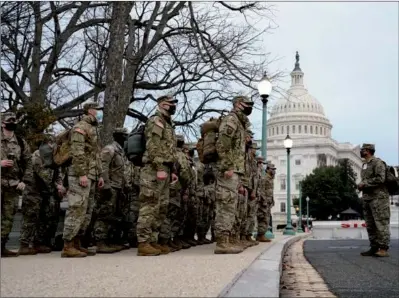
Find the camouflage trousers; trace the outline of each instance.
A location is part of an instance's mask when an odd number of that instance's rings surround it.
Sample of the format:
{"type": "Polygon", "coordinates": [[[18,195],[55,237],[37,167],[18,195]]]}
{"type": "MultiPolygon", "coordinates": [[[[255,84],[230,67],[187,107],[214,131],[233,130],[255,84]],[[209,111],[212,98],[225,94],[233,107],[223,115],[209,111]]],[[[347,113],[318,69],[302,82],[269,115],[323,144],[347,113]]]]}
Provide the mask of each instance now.
{"type": "Polygon", "coordinates": [[[271,204],[267,202],[266,198],[260,197],[258,207],[257,213],[258,229],[258,234],[264,234],[267,232],[269,224],[271,213],[271,204]]]}
{"type": "Polygon", "coordinates": [[[128,219],[130,226],[130,228],[128,234],[128,239],[131,240],[137,239],[137,223],[139,215],[140,208],[139,193],[139,187],[134,187],[132,192],[130,195],[130,201],[129,199],[130,209],[128,215],[128,219]]]}
{"type": "Polygon", "coordinates": [[[170,201],[168,207],[168,212],[166,217],[163,223],[159,234],[159,238],[168,239],[173,238],[177,236],[182,236],[183,232],[185,218],[185,214],[187,209],[181,198],[180,191],[175,189],[170,189],[170,201]]]}
{"type": "Polygon", "coordinates": [[[51,242],[56,233],[58,224],[60,205],[58,198],[56,198],[48,193],[44,193],[28,192],[24,197],[22,207],[23,221],[21,229],[20,242],[26,244],[43,244],[51,247],[51,242]]]}
{"type": "Polygon", "coordinates": [[[257,216],[258,202],[258,198],[252,199],[248,198],[247,205],[247,212],[246,231],[246,235],[252,235],[255,229],[256,222],[257,216]]]}
{"type": "Polygon", "coordinates": [[[390,229],[389,225],[390,221],[390,206],[389,197],[384,198],[376,198],[370,201],[363,201],[363,211],[367,229],[370,245],[377,248],[388,249],[390,244],[390,229]]]}
{"type": "Polygon", "coordinates": [[[96,219],[94,225],[94,237],[96,241],[104,241],[108,239],[109,233],[111,229],[115,224],[116,216],[115,218],[116,208],[116,203],[120,190],[115,188],[108,188],[100,191],[100,195],[96,197],[95,210],[96,219]]]}
{"type": "Polygon", "coordinates": [[[200,203],[198,198],[195,196],[190,196],[190,197],[186,203],[186,215],[185,217],[186,219],[184,223],[184,233],[183,231],[184,236],[191,238],[194,237],[194,236],[197,231],[198,212],[199,206],[200,203]]]}
{"type": "Polygon", "coordinates": [[[166,180],[158,180],[156,177],[156,170],[151,165],[147,164],[141,169],[140,176],[140,192],[139,196],[140,206],[139,216],[137,224],[137,234],[138,242],[156,242],[161,226],[167,215],[169,202],[170,180],[169,172],[166,180]]]}
{"type": "Polygon", "coordinates": [[[77,236],[84,236],[89,225],[90,224],[95,202],[94,199],[96,189],[96,185],[95,181],[88,179],[88,183],[87,187],[83,187],[79,185],[79,177],[73,176],[68,177],[69,188],[66,197],[68,201],[68,208],[65,216],[63,236],[64,241],[71,241],[77,236]]]}
{"type": "Polygon", "coordinates": [[[229,236],[232,234],[236,217],[236,212],[238,192],[238,188],[240,181],[240,177],[235,172],[232,177],[228,178],[224,177],[224,172],[217,172],[216,193],[216,205],[215,228],[215,236],[218,238],[225,236],[229,236]]]}
{"type": "Polygon", "coordinates": [[[206,235],[210,227],[211,219],[211,208],[212,206],[210,200],[207,198],[199,198],[198,212],[197,225],[197,233],[204,234],[206,235]]]}
{"type": "Polygon", "coordinates": [[[8,237],[12,229],[14,217],[16,210],[16,204],[18,200],[20,195],[14,186],[14,188],[3,187],[2,185],[1,190],[1,241],[5,243],[8,239],[8,237]]]}
{"type": "Polygon", "coordinates": [[[247,216],[246,217],[247,205],[247,199],[245,195],[239,194],[238,193],[237,198],[236,209],[234,227],[232,232],[234,235],[238,234],[242,234],[243,231],[245,235],[245,226],[246,221],[245,220],[247,216]]]}

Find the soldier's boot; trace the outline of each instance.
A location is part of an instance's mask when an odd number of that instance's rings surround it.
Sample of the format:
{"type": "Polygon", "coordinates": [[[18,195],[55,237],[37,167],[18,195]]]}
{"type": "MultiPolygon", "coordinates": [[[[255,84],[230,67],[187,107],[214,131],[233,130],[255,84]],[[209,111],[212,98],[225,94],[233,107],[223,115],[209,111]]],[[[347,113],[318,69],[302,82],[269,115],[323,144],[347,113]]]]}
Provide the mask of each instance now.
{"type": "Polygon", "coordinates": [[[204,234],[204,236],[203,241],[205,245],[208,244],[214,243],[212,241],[206,238],[206,234],[204,234]]]}
{"type": "Polygon", "coordinates": [[[161,254],[161,251],[152,246],[149,242],[139,242],[138,244],[138,248],[137,255],[140,256],[157,256],[161,254]]]}
{"type": "Polygon", "coordinates": [[[190,238],[185,238],[185,240],[183,240],[191,246],[197,246],[197,243],[194,239],[190,238]]]}
{"type": "Polygon", "coordinates": [[[108,246],[115,249],[115,252],[119,252],[126,249],[125,245],[118,244],[112,243],[113,244],[109,244],[108,246]]]}
{"type": "Polygon", "coordinates": [[[182,246],[182,249],[187,249],[191,248],[191,245],[185,241],[186,240],[180,237],[178,239],[180,242],[182,246]]]}
{"type": "Polygon", "coordinates": [[[137,248],[138,246],[138,244],[137,237],[133,237],[133,238],[129,243],[131,248],[137,248]]]}
{"type": "Polygon", "coordinates": [[[36,255],[38,253],[35,248],[32,248],[28,245],[30,244],[22,243],[21,241],[19,251],[19,255],[36,255]]]}
{"type": "Polygon", "coordinates": [[[256,240],[259,242],[271,242],[271,240],[267,238],[266,238],[264,234],[258,234],[256,240]]]}
{"type": "Polygon", "coordinates": [[[6,250],[5,244],[6,246],[6,241],[2,239],[1,242],[1,257],[18,257],[19,255],[19,253],[18,252],[14,252],[7,249],[6,250]]]}
{"type": "Polygon", "coordinates": [[[64,245],[63,249],[61,253],[61,257],[64,258],[77,258],[86,257],[87,255],[87,254],[75,248],[75,244],[73,239],[72,241],[64,241],[64,245]]]}
{"type": "Polygon", "coordinates": [[[247,235],[246,238],[247,241],[250,242],[251,246],[255,246],[259,244],[259,242],[255,240],[254,241],[251,235],[247,235]]]}
{"type": "Polygon", "coordinates": [[[202,233],[197,233],[198,238],[197,242],[196,240],[197,245],[201,245],[205,244],[204,241],[205,235],[202,233]]]}
{"type": "Polygon", "coordinates": [[[178,237],[174,237],[172,241],[170,242],[175,246],[176,246],[178,250],[179,250],[183,249],[183,245],[179,238],[178,237]]]}
{"type": "Polygon", "coordinates": [[[245,245],[245,248],[250,248],[248,247],[254,246],[247,240],[245,235],[240,235],[240,240],[244,247],[245,245]]]}
{"type": "Polygon", "coordinates": [[[171,250],[171,252],[179,251],[182,248],[180,247],[174,243],[175,242],[171,239],[169,239],[168,242],[168,246],[171,250]]]}
{"type": "Polygon", "coordinates": [[[97,253],[102,254],[109,254],[114,253],[119,251],[118,249],[107,244],[103,241],[98,241],[96,247],[97,245],[97,253]]]}
{"type": "Polygon", "coordinates": [[[386,249],[384,249],[380,248],[374,255],[374,256],[379,257],[389,257],[389,255],[386,249]]]}
{"type": "Polygon", "coordinates": [[[87,256],[92,256],[96,255],[96,251],[90,250],[83,247],[82,246],[81,241],[81,237],[77,236],[78,237],[75,237],[73,241],[74,241],[74,247],[78,250],[87,254],[87,256]]]}
{"type": "Polygon", "coordinates": [[[249,246],[244,242],[240,240],[240,237],[236,234],[234,234],[230,236],[230,243],[231,243],[243,249],[244,250],[248,248],[249,246]]]}
{"type": "Polygon", "coordinates": [[[161,245],[155,242],[151,242],[153,243],[150,243],[152,247],[153,246],[156,249],[161,251],[161,254],[169,254],[170,252],[170,251],[169,247],[165,246],[166,245],[161,245]]]}
{"type": "Polygon", "coordinates": [[[35,249],[39,254],[42,253],[51,253],[52,249],[50,247],[43,244],[37,244],[35,245],[35,249]]]}
{"type": "Polygon", "coordinates": [[[172,250],[172,248],[168,246],[169,239],[165,238],[162,238],[160,237],[158,242],[160,243],[158,244],[161,249],[161,252],[162,250],[163,254],[167,254],[176,250],[172,250]]]}
{"type": "Polygon", "coordinates": [[[376,247],[370,247],[370,249],[366,251],[360,253],[361,256],[373,256],[378,250],[378,248],[376,247]]]}
{"type": "Polygon", "coordinates": [[[216,243],[216,247],[214,251],[214,254],[237,254],[242,252],[243,250],[242,248],[231,244],[230,242],[229,244],[229,236],[223,236],[219,238],[218,237],[216,243]]]}

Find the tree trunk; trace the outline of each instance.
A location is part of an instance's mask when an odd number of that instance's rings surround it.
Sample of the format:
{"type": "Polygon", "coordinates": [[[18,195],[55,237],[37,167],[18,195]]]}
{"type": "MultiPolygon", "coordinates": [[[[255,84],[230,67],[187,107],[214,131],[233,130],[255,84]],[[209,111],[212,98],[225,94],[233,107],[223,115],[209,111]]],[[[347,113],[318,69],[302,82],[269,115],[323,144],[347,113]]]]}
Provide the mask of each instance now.
{"type": "Polygon", "coordinates": [[[112,2],[112,17],[110,25],[110,40],[108,52],[108,58],[106,62],[106,67],[107,71],[106,76],[106,85],[104,103],[104,125],[102,133],[102,143],[106,144],[112,141],[112,132],[115,126],[123,126],[126,113],[130,102],[128,101],[120,95],[122,84],[123,60],[125,41],[125,29],[129,15],[133,5],[133,2],[112,2]]]}

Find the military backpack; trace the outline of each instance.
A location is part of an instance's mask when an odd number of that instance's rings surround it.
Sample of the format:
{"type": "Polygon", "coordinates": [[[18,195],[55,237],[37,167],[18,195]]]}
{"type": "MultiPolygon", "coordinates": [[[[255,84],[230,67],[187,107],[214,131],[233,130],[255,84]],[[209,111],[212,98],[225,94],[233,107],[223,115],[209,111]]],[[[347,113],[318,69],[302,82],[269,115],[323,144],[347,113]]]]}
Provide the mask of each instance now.
{"type": "Polygon", "coordinates": [[[387,166],[386,164],[386,178],[385,183],[389,193],[391,196],[398,195],[399,195],[399,180],[398,173],[395,172],[395,168],[391,166],[387,166]]]}
{"type": "Polygon", "coordinates": [[[196,147],[200,161],[204,164],[207,164],[218,161],[218,156],[216,147],[216,143],[218,138],[219,131],[219,127],[224,116],[219,116],[221,117],[215,118],[211,117],[210,119],[201,125],[201,137],[198,142],[196,147]]]}
{"type": "Polygon", "coordinates": [[[145,124],[142,124],[128,135],[127,139],[124,145],[124,149],[127,159],[132,162],[135,166],[141,167],[143,166],[143,162],[142,160],[144,153],[146,149],[145,126],[145,124]]]}
{"type": "MultiPolygon", "coordinates": [[[[71,129],[68,129],[56,136],[55,145],[55,146],[53,150],[53,166],[61,166],[65,165],[70,162],[72,158],[71,155],[70,141],[71,133],[71,129]]],[[[46,161],[49,165],[50,161],[50,160],[46,161]]]]}

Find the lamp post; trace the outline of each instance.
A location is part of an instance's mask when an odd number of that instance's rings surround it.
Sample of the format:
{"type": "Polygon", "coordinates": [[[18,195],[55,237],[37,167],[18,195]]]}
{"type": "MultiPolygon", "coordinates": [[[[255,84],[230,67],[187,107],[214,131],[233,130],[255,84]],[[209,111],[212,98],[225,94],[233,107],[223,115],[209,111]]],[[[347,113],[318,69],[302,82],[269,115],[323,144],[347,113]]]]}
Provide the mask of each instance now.
{"type": "Polygon", "coordinates": [[[285,230],[284,229],[283,235],[294,235],[296,234],[292,226],[291,219],[291,191],[290,186],[291,188],[290,162],[290,151],[293,145],[293,142],[291,138],[290,138],[288,134],[284,141],[284,147],[286,148],[287,152],[287,210],[287,224],[285,230]]]}
{"type": "MultiPolygon", "coordinates": [[[[272,90],[272,85],[269,80],[265,71],[264,76],[258,85],[258,92],[261,97],[262,101],[262,136],[261,153],[263,157],[267,162],[267,108],[268,98],[272,90]]],[[[272,216],[270,216],[268,231],[266,232],[265,237],[269,239],[273,239],[274,237],[272,230],[272,216]]],[[[266,175],[265,171],[262,171],[262,175],[266,175]]]]}
{"type": "Polygon", "coordinates": [[[310,201],[309,197],[306,198],[307,204],[307,226],[309,230],[309,201],[310,201]]]}
{"type": "Polygon", "coordinates": [[[297,232],[299,233],[303,233],[302,226],[302,197],[301,186],[299,186],[299,221],[300,223],[298,229],[297,227],[297,232]]]}

